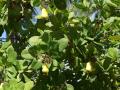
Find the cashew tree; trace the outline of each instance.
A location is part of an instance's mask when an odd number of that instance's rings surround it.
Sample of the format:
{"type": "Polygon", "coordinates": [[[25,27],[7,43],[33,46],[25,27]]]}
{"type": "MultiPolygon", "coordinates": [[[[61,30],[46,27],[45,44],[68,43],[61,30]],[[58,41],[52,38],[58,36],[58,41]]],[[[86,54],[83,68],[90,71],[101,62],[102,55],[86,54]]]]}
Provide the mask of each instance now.
{"type": "Polygon", "coordinates": [[[119,90],[120,88],[120,0],[0,0],[0,35],[6,32],[5,42],[3,42],[3,38],[1,36],[0,51],[0,90],[119,90]]]}

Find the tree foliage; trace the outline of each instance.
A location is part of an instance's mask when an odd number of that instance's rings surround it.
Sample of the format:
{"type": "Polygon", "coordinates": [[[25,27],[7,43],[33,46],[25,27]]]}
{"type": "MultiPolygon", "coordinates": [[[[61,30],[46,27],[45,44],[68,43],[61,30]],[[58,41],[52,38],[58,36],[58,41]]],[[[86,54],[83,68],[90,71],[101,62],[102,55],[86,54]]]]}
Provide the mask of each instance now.
{"type": "Polygon", "coordinates": [[[119,90],[120,88],[120,34],[120,0],[0,0],[0,36],[5,31],[7,34],[6,42],[2,43],[0,46],[0,69],[1,83],[0,90],[119,90]]]}

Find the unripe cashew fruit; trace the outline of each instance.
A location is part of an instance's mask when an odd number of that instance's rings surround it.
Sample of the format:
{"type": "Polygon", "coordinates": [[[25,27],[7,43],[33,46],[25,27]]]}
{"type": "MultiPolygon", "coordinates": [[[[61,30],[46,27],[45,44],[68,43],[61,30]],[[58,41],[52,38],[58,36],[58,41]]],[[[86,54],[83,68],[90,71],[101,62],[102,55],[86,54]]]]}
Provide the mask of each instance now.
{"type": "Polygon", "coordinates": [[[41,14],[42,18],[48,18],[48,13],[46,9],[44,8],[42,8],[42,16],[41,14]]]}
{"type": "Polygon", "coordinates": [[[43,64],[42,67],[42,71],[43,73],[48,75],[49,69],[47,65],[45,64],[43,64]]]}
{"type": "Polygon", "coordinates": [[[41,15],[38,15],[34,18],[41,19],[48,19],[48,13],[46,9],[44,8],[42,8],[41,15]]]}
{"type": "Polygon", "coordinates": [[[87,72],[91,72],[95,71],[95,68],[93,64],[94,64],[94,63],[90,61],[86,63],[86,70],[87,72]]]}

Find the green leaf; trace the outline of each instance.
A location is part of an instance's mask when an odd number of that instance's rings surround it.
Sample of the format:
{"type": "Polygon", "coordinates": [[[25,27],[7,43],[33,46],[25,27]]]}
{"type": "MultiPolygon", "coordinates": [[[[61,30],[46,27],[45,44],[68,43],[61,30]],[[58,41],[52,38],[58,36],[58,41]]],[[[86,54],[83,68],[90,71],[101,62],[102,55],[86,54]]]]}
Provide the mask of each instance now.
{"type": "Polygon", "coordinates": [[[53,71],[54,71],[58,68],[58,64],[57,60],[54,59],[52,64],[53,64],[52,72],[53,71]]]}
{"type": "Polygon", "coordinates": [[[68,38],[66,37],[64,38],[60,38],[62,39],[58,40],[59,47],[59,51],[62,52],[68,45],[68,38]]]}
{"type": "Polygon", "coordinates": [[[12,66],[7,68],[6,69],[6,79],[12,79],[16,76],[17,72],[14,66],[12,66]]]}
{"type": "Polygon", "coordinates": [[[23,90],[24,88],[24,83],[22,82],[17,83],[15,86],[13,84],[13,88],[15,88],[15,90],[23,90]]]}
{"type": "Polygon", "coordinates": [[[42,40],[43,41],[47,43],[49,43],[50,39],[50,33],[49,35],[50,31],[48,30],[46,30],[42,36],[41,38],[42,40]]]}
{"type": "Polygon", "coordinates": [[[47,22],[45,25],[49,27],[52,27],[54,25],[50,22],[47,22]]]}
{"type": "Polygon", "coordinates": [[[116,48],[109,48],[108,51],[108,57],[109,57],[114,60],[116,60],[118,58],[119,54],[118,53],[118,49],[116,48]]]}
{"type": "Polygon", "coordinates": [[[29,53],[28,48],[27,48],[23,50],[21,54],[22,57],[29,60],[29,59],[33,59],[35,57],[31,57],[33,56],[29,53]]]}
{"type": "Polygon", "coordinates": [[[83,2],[84,6],[88,8],[90,4],[88,1],[89,0],[83,0],[83,2]]]}
{"type": "Polygon", "coordinates": [[[27,69],[28,63],[26,60],[17,60],[16,65],[15,65],[17,69],[19,72],[23,72],[26,67],[27,69]]]}
{"type": "Polygon", "coordinates": [[[1,50],[5,50],[6,49],[10,46],[11,42],[9,41],[7,42],[6,42],[2,45],[1,50]]]}
{"type": "Polygon", "coordinates": [[[51,24],[55,26],[55,27],[59,27],[61,24],[58,19],[55,15],[51,15],[50,18],[51,24]]]}
{"type": "Polygon", "coordinates": [[[32,80],[24,74],[23,74],[25,82],[28,82],[32,80]]]}
{"type": "Polygon", "coordinates": [[[31,46],[37,45],[41,42],[38,41],[40,41],[40,37],[38,36],[33,36],[28,40],[30,41],[28,41],[31,46]]]}
{"type": "Polygon", "coordinates": [[[107,29],[111,27],[111,25],[113,25],[115,21],[120,21],[120,17],[109,17],[111,18],[107,18],[104,23],[105,24],[103,24],[105,29],[107,29]]]}
{"type": "Polygon", "coordinates": [[[42,40],[42,38],[41,40],[39,36],[33,36],[28,40],[30,41],[28,41],[31,46],[33,46],[41,44],[45,44],[42,40]]]}
{"type": "Polygon", "coordinates": [[[4,89],[2,90],[24,90],[24,83],[20,82],[16,81],[18,80],[12,79],[9,81],[4,83],[3,87],[4,89]]]}
{"type": "Polygon", "coordinates": [[[2,57],[0,55],[0,66],[4,65],[3,64],[2,57]]]}
{"type": "Polygon", "coordinates": [[[74,12],[69,12],[68,20],[69,19],[70,19],[74,17],[75,16],[74,12]]]}
{"type": "Polygon", "coordinates": [[[13,63],[14,63],[17,58],[17,53],[15,52],[13,47],[11,46],[10,45],[7,49],[7,54],[8,58],[7,61],[13,63]]]}
{"type": "Polygon", "coordinates": [[[65,63],[63,62],[60,63],[60,68],[63,69],[65,67],[65,63]]]}
{"type": "Polygon", "coordinates": [[[103,66],[106,71],[111,64],[112,64],[111,60],[107,58],[107,60],[106,58],[103,62],[103,66]]]}
{"type": "Polygon", "coordinates": [[[66,9],[67,5],[66,4],[66,0],[54,0],[54,3],[57,8],[61,10],[62,10],[66,9]]]}
{"type": "Polygon", "coordinates": [[[105,3],[111,6],[116,7],[118,6],[110,0],[104,0],[105,3]]]}
{"type": "Polygon", "coordinates": [[[39,6],[40,2],[40,0],[30,0],[31,7],[32,6],[39,6]]]}
{"type": "Polygon", "coordinates": [[[42,62],[35,60],[33,60],[32,64],[30,66],[32,69],[37,70],[41,68],[42,64],[42,62]]]}
{"type": "Polygon", "coordinates": [[[110,36],[107,38],[111,41],[115,41],[120,42],[120,35],[113,35],[115,36],[110,36]]]}
{"type": "Polygon", "coordinates": [[[25,84],[24,90],[31,90],[34,85],[33,81],[30,81],[26,83],[25,84]]]}
{"type": "Polygon", "coordinates": [[[67,90],[74,90],[74,87],[70,84],[66,84],[67,88],[67,90]]]}

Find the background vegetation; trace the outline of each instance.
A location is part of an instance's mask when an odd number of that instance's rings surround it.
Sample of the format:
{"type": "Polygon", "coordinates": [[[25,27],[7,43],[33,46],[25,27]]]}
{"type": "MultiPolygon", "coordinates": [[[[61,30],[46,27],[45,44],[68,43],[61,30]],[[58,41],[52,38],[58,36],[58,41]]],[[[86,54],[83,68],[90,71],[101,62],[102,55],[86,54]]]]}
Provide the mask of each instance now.
{"type": "Polygon", "coordinates": [[[0,90],[120,90],[120,0],[0,0],[0,36],[5,31],[7,34],[6,42],[0,44],[0,80],[1,84],[0,86],[0,90]]]}

